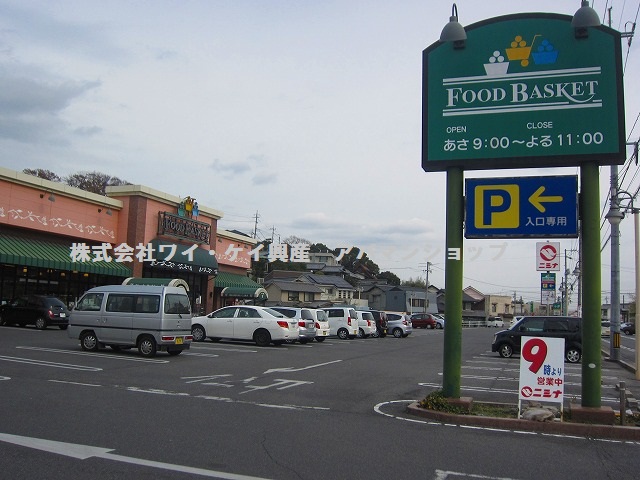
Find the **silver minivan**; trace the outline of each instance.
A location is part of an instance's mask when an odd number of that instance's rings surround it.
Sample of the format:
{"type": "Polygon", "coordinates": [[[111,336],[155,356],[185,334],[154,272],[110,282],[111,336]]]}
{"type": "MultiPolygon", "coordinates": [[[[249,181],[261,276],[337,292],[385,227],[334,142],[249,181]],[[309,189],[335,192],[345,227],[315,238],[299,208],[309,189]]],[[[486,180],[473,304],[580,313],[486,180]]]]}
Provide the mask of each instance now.
{"type": "Polygon", "coordinates": [[[80,299],[71,312],[67,331],[69,338],[79,339],[82,349],[88,351],[97,351],[100,347],[108,346],[115,350],[137,347],[141,356],[152,357],[159,351],[165,351],[170,355],[177,355],[189,348],[192,340],[191,327],[191,310],[189,298],[183,287],[169,286],[116,285],[96,287],[88,290],[80,299]]]}

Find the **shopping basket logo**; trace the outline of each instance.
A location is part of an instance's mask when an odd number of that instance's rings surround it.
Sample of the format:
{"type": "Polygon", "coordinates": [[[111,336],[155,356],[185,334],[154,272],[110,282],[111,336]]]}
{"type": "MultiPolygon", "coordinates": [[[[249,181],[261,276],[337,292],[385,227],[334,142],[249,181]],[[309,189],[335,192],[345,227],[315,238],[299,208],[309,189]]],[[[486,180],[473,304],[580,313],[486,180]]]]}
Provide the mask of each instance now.
{"type": "Polygon", "coordinates": [[[508,48],[505,48],[506,58],[499,50],[495,50],[489,59],[489,63],[484,64],[485,71],[488,76],[501,76],[507,74],[510,62],[519,62],[522,67],[528,67],[532,58],[535,65],[545,65],[554,64],[557,60],[559,52],[548,39],[543,39],[541,34],[535,34],[529,43],[520,35],[516,35],[508,48]]]}

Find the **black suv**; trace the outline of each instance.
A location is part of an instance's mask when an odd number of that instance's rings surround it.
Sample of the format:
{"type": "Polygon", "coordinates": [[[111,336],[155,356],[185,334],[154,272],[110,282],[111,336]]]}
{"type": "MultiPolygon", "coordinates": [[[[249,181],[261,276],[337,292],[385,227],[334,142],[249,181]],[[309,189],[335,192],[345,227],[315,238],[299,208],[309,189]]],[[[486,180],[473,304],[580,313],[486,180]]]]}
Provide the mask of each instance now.
{"type": "Polygon", "coordinates": [[[20,297],[5,305],[0,306],[0,325],[13,324],[24,325],[31,324],[35,325],[37,329],[45,329],[50,325],[56,325],[61,329],[67,329],[68,323],[69,311],[63,302],[56,297],[47,295],[26,295],[20,297]]]}
{"type": "Polygon", "coordinates": [[[522,336],[565,338],[565,359],[572,364],[580,361],[582,352],[582,319],[577,317],[547,316],[525,316],[509,329],[498,332],[494,335],[492,346],[492,352],[498,352],[501,357],[509,358],[515,353],[520,353],[522,336]]]}

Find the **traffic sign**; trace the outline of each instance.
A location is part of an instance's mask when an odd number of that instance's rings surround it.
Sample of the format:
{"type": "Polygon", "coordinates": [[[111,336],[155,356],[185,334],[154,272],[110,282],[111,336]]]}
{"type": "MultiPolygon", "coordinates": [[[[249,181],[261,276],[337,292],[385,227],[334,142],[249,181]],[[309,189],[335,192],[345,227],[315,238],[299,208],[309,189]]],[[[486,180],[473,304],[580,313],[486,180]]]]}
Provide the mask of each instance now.
{"type": "Polygon", "coordinates": [[[577,176],[566,176],[488,178],[466,179],[466,209],[465,238],[521,238],[552,237],[578,237],[578,230],[577,176]]]}

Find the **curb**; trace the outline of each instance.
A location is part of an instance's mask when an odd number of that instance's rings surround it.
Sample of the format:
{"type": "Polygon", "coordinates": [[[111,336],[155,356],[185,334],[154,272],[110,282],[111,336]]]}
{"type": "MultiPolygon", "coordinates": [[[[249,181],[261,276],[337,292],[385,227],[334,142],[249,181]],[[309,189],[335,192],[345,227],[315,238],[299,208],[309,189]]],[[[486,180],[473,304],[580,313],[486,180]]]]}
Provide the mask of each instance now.
{"type": "Polygon", "coordinates": [[[417,401],[407,406],[407,413],[443,423],[459,425],[477,426],[498,429],[526,431],[549,434],[558,434],[601,439],[612,439],[628,441],[640,441],[640,428],[623,426],[587,424],[564,422],[538,422],[521,419],[488,417],[468,415],[461,415],[429,410],[419,407],[417,401]]]}

